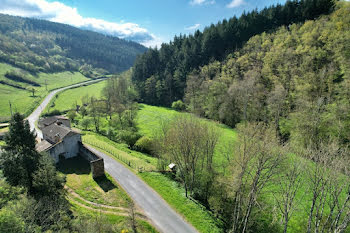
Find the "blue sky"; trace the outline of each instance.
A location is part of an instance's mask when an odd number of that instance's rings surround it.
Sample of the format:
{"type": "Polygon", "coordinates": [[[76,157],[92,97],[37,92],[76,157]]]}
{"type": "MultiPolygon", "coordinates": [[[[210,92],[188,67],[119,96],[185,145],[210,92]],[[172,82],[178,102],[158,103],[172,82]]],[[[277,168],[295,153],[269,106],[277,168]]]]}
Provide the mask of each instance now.
{"type": "Polygon", "coordinates": [[[226,18],[227,19],[235,15],[239,16],[245,11],[249,11],[256,8],[260,9],[266,6],[278,3],[283,3],[287,0],[175,0],[96,0],[7,0],[0,0],[0,13],[46,19],[52,21],[69,24],[77,27],[84,28],[136,41],[147,46],[158,46],[163,42],[169,42],[175,35],[192,33],[197,29],[202,30],[203,28],[226,18]]]}

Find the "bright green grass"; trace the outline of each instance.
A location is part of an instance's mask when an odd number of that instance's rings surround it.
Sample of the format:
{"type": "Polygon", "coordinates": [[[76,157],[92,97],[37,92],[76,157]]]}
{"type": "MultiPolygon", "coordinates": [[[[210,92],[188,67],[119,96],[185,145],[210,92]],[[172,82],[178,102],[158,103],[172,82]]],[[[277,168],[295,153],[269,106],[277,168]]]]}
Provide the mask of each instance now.
{"type": "MultiPolygon", "coordinates": [[[[187,113],[182,113],[168,108],[152,106],[143,104],[139,104],[140,108],[137,115],[137,126],[139,129],[141,134],[148,136],[152,138],[161,130],[162,125],[163,125],[170,121],[176,116],[183,114],[189,114],[187,113]]],[[[237,135],[235,131],[227,126],[211,120],[201,119],[201,121],[206,122],[211,126],[216,128],[220,136],[216,149],[214,157],[214,160],[217,167],[224,168],[228,161],[227,160],[225,155],[227,151],[228,146],[231,146],[236,141],[237,135]]]]}
{"type": "Polygon", "coordinates": [[[114,142],[103,136],[90,132],[84,132],[83,138],[83,142],[88,144],[110,155],[116,159],[122,162],[133,169],[138,170],[142,169],[148,171],[156,169],[157,159],[146,155],[142,153],[128,149],[127,145],[114,142]]]}
{"type": "Polygon", "coordinates": [[[82,103],[81,98],[84,96],[89,95],[89,97],[93,97],[100,98],[101,94],[102,91],[106,84],[106,81],[102,81],[97,83],[66,90],[56,95],[56,97],[52,99],[51,103],[49,105],[50,107],[45,111],[49,111],[53,109],[54,109],[58,110],[62,112],[72,109],[72,106],[78,105],[82,106],[82,103]]]}
{"type": "Polygon", "coordinates": [[[186,198],[184,189],[181,187],[174,181],[164,175],[154,172],[146,172],[144,173],[139,173],[139,176],[149,185],[162,196],[169,205],[171,206],[178,212],[200,232],[205,233],[209,233],[222,232],[222,230],[216,225],[216,221],[214,219],[204,208],[190,200],[191,199],[186,198]]]}
{"type": "Polygon", "coordinates": [[[94,180],[92,177],[90,165],[87,161],[80,157],[75,157],[59,163],[58,168],[60,172],[66,175],[66,185],[73,190],[83,198],[87,200],[95,203],[113,206],[118,207],[127,207],[130,200],[125,191],[107,174],[106,177],[102,177],[94,180]]]}
{"type": "MultiPolygon", "coordinates": [[[[18,89],[4,84],[0,84],[0,122],[9,120],[10,116],[9,100],[12,104],[12,111],[21,113],[27,115],[35,108],[48,93],[48,91],[55,89],[77,83],[90,80],[78,72],[61,72],[59,73],[48,74],[46,73],[40,73],[36,76],[28,75],[28,78],[40,84],[40,87],[34,87],[36,96],[32,97],[32,92],[27,90],[18,89]]],[[[0,63],[0,80],[4,80],[9,81],[4,76],[6,72],[12,70],[17,69],[9,64],[0,63]]],[[[21,86],[27,89],[31,89],[31,85],[20,83],[21,86]]]]}

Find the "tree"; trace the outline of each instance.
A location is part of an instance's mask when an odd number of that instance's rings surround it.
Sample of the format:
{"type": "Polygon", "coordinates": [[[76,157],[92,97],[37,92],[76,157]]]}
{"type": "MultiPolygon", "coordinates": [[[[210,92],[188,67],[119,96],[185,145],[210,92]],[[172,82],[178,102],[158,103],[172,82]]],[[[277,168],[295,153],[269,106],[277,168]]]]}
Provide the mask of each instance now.
{"type": "Polygon", "coordinates": [[[83,130],[87,130],[91,124],[91,120],[87,118],[85,118],[80,122],[81,126],[85,129],[83,130]]]}
{"type": "MultiPolygon", "coordinates": [[[[187,198],[189,191],[191,195],[196,188],[202,189],[200,182],[200,174],[204,175],[204,171],[209,172],[208,176],[212,177],[213,172],[212,159],[218,139],[218,133],[213,129],[208,127],[208,125],[193,116],[180,116],[175,119],[167,129],[164,135],[163,142],[160,144],[164,146],[160,150],[165,152],[166,155],[169,160],[177,165],[180,177],[184,183],[187,198]]],[[[207,187],[212,181],[210,178],[204,186],[208,192],[209,187],[207,187]]],[[[208,197],[207,193],[203,195],[208,197]]]]}
{"type": "Polygon", "coordinates": [[[22,186],[26,188],[31,192],[33,191],[32,180],[33,182],[33,174],[37,169],[39,164],[40,154],[37,153],[35,149],[35,137],[34,133],[30,131],[30,127],[28,122],[24,121],[23,117],[18,112],[12,117],[9,128],[9,133],[5,137],[6,146],[4,146],[5,152],[1,154],[1,166],[3,170],[3,174],[6,179],[11,185],[18,186],[22,186]]]}
{"type": "Polygon", "coordinates": [[[53,162],[52,158],[47,154],[43,154],[40,159],[38,168],[33,175],[33,185],[34,195],[38,198],[45,196],[49,196],[53,197],[55,196],[59,196],[63,194],[63,189],[65,180],[60,176],[59,176],[53,163],[53,162]]]}
{"type": "Polygon", "coordinates": [[[348,152],[347,150],[339,148],[339,145],[335,142],[325,143],[323,142],[316,145],[310,145],[304,154],[315,163],[308,163],[306,175],[310,194],[310,206],[308,209],[308,217],[307,232],[342,232],[347,228],[350,223],[350,184],[347,179],[349,174],[348,167],[349,167],[348,152]],[[327,208],[329,212],[323,211],[327,208]]]}
{"type": "Polygon", "coordinates": [[[254,209],[258,204],[258,197],[267,185],[271,182],[273,177],[275,176],[284,157],[284,151],[281,149],[274,130],[266,124],[260,123],[246,123],[238,126],[239,138],[237,143],[235,146],[235,158],[232,165],[233,177],[232,185],[233,189],[232,225],[231,232],[247,232],[249,229],[251,216],[254,209]]]}
{"type": "Polygon", "coordinates": [[[277,179],[278,191],[274,192],[274,197],[276,201],[277,207],[282,215],[282,219],[284,230],[282,232],[287,233],[288,225],[289,221],[294,213],[295,207],[295,202],[299,200],[297,200],[297,195],[303,182],[302,177],[302,172],[303,168],[301,162],[299,162],[297,158],[295,158],[291,161],[292,165],[290,167],[290,162],[286,165],[284,171],[281,176],[277,179]]]}
{"type": "Polygon", "coordinates": [[[75,119],[76,115],[76,111],[74,110],[70,110],[67,114],[67,115],[71,122],[72,121],[75,119]]]}

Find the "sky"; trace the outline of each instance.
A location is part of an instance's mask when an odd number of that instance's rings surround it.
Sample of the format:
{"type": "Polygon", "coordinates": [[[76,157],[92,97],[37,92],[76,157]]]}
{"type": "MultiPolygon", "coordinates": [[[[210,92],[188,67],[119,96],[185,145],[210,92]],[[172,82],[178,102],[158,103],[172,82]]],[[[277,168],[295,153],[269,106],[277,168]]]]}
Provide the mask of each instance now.
{"type": "Polygon", "coordinates": [[[278,3],[282,4],[287,0],[0,0],[0,13],[28,17],[38,18],[71,25],[80,28],[87,29],[129,40],[135,41],[149,47],[159,46],[163,43],[168,43],[176,35],[193,33],[198,29],[202,31],[205,27],[224,19],[228,19],[234,16],[238,17],[245,11],[247,12],[256,9],[260,9],[278,3]]]}

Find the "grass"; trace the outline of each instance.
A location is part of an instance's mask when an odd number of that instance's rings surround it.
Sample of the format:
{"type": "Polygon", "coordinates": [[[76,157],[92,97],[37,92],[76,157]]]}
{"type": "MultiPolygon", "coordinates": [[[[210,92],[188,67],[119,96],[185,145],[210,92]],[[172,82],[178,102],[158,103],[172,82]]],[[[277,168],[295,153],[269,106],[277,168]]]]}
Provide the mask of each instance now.
{"type": "Polygon", "coordinates": [[[187,221],[191,223],[199,232],[205,233],[209,233],[222,232],[222,230],[216,225],[220,223],[216,219],[203,207],[187,198],[186,198],[184,189],[178,185],[178,183],[172,180],[166,176],[160,173],[154,172],[146,172],[142,173],[139,173],[139,176],[149,185],[172,207],[179,213],[185,217],[187,221]]]}
{"type": "MultiPolygon", "coordinates": [[[[120,216],[113,214],[102,213],[98,211],[92,211],[89,209],[84,208],[81,206],[73,202],[71,202],[72,208],[71,208],[74,214],[76,215],[85,217],[103,224],[103,221],[107,221],[112,224],[117,225],[117,227],[121,229],[121,232],[132,232],[128,225],[128,220],[129,220],[127,216],[120,216]]],[[[158,231],[146,221],[137,219],[138,232],[149,233],[157,233],[158,231]]]]}
{"type": "Polygon", "coordinates": [[[87,161],[82,158],[78,156],[64,161],[59,163],[58,170],[62,173],[66,175],[66,185],[84,199],[95,203],[100,204],[118,207],[127,207],[130,199],[124,190],[107,174],[106,177],[99,178],[95,180],[93,179],[91,174],[90,165],[87,161]]]}
{"type": "Polygon", "coordinates": [[[102,81],[97,83],[80,87],[66,90],[57,94],[55,98],[52,99],[47,110],[48,112],[51,110],[55,109],[61,111],[59,112],[64,112],[69,110],[72,109],[72,106],[78,105],[82,106],[82,103],[81,98],[84,96],[89,95],[89,97],[93,97],[100,98],[101,94],[102,91],[106,84],[106,81],[102,81]]]}
{"type": "MultiPolygon", "coordinates": [[[[11,102],[13,112],[19,112],[23,114],[28,115],[41,101],[48,93],[48,91],[73,84],[78,83],[90,80],[78,72],[60,72],[51,74],[43,73],[39,73],[35,76],[29,74],[27,75],[29,79],[41,85],[40,87],[35,87],[35,94],[32,98],[32,92],[28,90],[24,90],[9,86],[10,85],[0,84],[0,122],[8,121],[11,114],[9,104],[11,102]]],[[[6,72],[12,70],[17,69],[10,65],[4,63],[0,63],[0,80],[9,82],[9,80],[4,76],[6,72]]],[[[20,84],[23,88],[28,89],[33,88],[28,84],[20,84]]]]}
{"type": "MultiPolygon", "coordinates": [[[[160,131],[163,124],[171,121],[173,118],[182,114],[189,114],[176,111],[168,108],[152,106],[143,104],[139,104],[140,107],[137,116],[137,126],[141,134],[148,136],[152,138],[160,131]]],[[[231,128],[218,122],[213,121],[204,119],[201,119],[201,121],[206,122],[210,126],[216,128],[220,136],[216,149],[214,156],[214,160],[215,164],[218,168],[225,168],[228,161],[225,156],[226,153],[228,153],[227,148],[234,143],[237,137],[237,133],[231,128]]]]}
{"type": "Polygon", "coordinates": [[[88,144],[102,151],[118,160],[122,162],[126,165],[136,170],[146,170],[148,171],[156,169],[157,159],[136,151],[130,150],[127,145],[114,142],[103,136],[90,132],[85,131],[83,137],[83,142],[88,144]]]}

